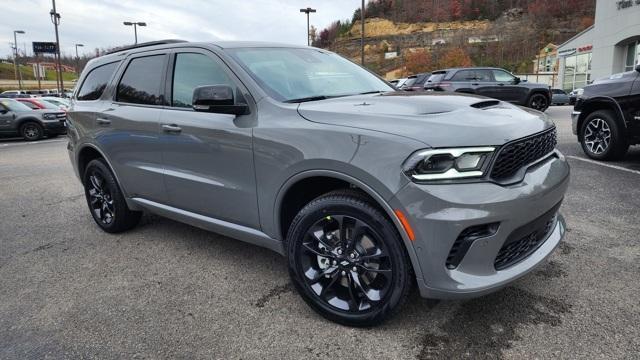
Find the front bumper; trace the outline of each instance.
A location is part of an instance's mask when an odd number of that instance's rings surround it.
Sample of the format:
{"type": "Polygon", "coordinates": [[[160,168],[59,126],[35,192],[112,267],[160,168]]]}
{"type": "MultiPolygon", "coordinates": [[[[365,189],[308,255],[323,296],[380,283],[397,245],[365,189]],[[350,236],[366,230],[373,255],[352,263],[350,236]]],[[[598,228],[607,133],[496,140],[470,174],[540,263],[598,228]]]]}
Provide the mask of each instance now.
{"type": "Polygon", "coordinates": [[[564,235],[566,227],[562,216],[558,214],[541,245],[529,255],[502,270],[496,270],[495,260],[509,236],[534,220],[547,213],[561,202],[567,189],[569,181],[569,165],[557,150],[553,155],[529,170],[522,182],[507,187],[487,182],[476,183],[425,185],[410,183],[397,193],[391,201],[393,208],[404,210],[417,238],[412,243],[416,254],[417,264],[414,263],[421,295],[430,298],[460,298],[478,296],[497,290],[532,270],[549,256],[558,245],[564,235]],[[447,268],[446,263],[454,242],[465,228],[499,222],[497,230],[493,235],[480,238],[472,242],[464,256],[455,268],[447,268]]]}
{"type": "Polygon", "coordinates": [[[578,135],[578,130],[577,125],[578,127],[578,121],[580,117],[581,113],[580,111],[575,111],[575,110],[571,112],[572,126],[572,131],[574,135],[578,135]]]}
{"type": "Polygon", "coordinates": [[[43,121],[43,127],[46,133],[51,134],[66,134],[67,130],[66,125],[64,120],[55,120],[53,121],[43,121]]]}

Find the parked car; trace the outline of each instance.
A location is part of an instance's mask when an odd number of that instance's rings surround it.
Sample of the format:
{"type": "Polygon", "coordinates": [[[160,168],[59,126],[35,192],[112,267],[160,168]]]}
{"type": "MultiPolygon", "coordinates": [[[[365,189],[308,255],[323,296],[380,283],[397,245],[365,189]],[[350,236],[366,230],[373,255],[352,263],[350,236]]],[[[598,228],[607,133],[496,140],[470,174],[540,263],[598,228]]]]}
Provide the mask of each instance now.
{"type": "Polygon", "coordinates": [[[432,73],[422,73],[418,74],[409,76],[407,80],[400,89],[407,91],[421,91],[425,90],[425,85],[431,74],[432,73]]]}
{"type": "Polygon", "coordinates": [[[591,158],[599,160],[613,160],[621,158],[626,154],[629,146],[640,143],[640,64],[634,71],[613,75],[608,78],[596,81],[591,85],[586,86],[582,94],[577,100],[572,115],[573,133],[577,136],[585,154],[591,158]]]}
{"type": "Polygon", "coordinates": [[[69,100],[65,98],[55,97],[44,96],[40,98],[40,99],[49,103],[53,104],[57,106],[61,109],[63,110],[67,110],[68,109],[70,105],[70,101],[69,100]]]}
{"type": "Polygon", "coordinates": [[[541,111],[545,111],[551,103],[551,92],[549,86],[542,84],[532,83],[524,81],[503,69],[497,68],[455,68],[435,71],[428,80],[425,89],[429,90],[467,93],[480,95],[509,102],[541,111]]]}
{"type": "Polygon", "coordinates": [[[195,43],[164,41],[136,45],[90,61],[84,70],[69,113],[69,157],[83,186],[90,214],[101,229],[112,234],[134,228],[145,210],[268,248],[286,256],[292,284],[306,302],[319,314],[339,323],[358,326],[379,324],[406,301],[412,284],[417,283],[421,296],[435,298],[463,298],[490,293],[511,283],[543,262],[559,244],[565,233],[565,224],[558,210],[569,182],[569,165],[556,149],[556,128],[545,115],[505,103],[465,94],[412,93],[399,91],[361,67],[327,50],[304,47],[246,42],[195,43]]]}
{"type": "Polygon", "coordinates": [[[18,135],[29,141],[40,140],[43,136],[54,137],[66,133],[66,125],[65,127],[66,116],[65,112],[55,109],[34,110],[15,99],[2,98],[0,101],[0,134],[7,135],[18,135]]]}
{"type": "Polygon", "coordinates": [[[403,85],[407,80],[409,78],[399,78],[401,79],[396,79],[389,81],[389,82],[397,88],[399,89],[399,88],[403,86],[403,85]]]}
{"type": "Polygon", "coordinates": [[[14,100],[18,101],[34,110],[37,109],[41,109],[60,110],[59,106],[47,101],[42,99],[43,98],[17,98],[14,100]]]}
{"type": "Polygon", "coordinates": [[[584,90],[583,88],[579,88],[574,90],[569,93],[569,104],[571,105],[575,105],[576,102],[578,97],[581,96],[584,90]]]}
{"type": "Polygon", "coordinates": [[[552,96],[551,105],[565,105],[569,103],[569,96],[564,90],[560,89],[552,89],[552,96]]]}
{"type": "Polygon", "coordinates": [[[25,91],[23,90],[9,90],[2,92],[0,95],[0,97],[5,98],[27,98],[31,96],[25,91]]]}

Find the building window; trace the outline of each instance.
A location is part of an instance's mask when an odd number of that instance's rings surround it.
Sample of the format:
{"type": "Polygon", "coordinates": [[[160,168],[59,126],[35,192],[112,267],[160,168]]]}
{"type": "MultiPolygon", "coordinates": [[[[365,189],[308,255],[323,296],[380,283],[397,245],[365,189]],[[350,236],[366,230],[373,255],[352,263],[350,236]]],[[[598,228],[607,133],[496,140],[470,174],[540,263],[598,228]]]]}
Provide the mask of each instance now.
{"type": "Polygon", "coordinates": [[[624,70],[625,72],[629,71],[633,71],[635,67],[639,62],[640,54],[640,42],[634,42],[629,44],[628,45],[626,51],[625,63],[624,70]]]}
{"type": "Polygon", "coordinates": [[[591,78],[590,74],[591,70],[591,65],[592,53],[588,52],[566,57],[564,60],[565,62],[565,68],[564,77],[562,80],[562,88],[567,91],[571,91],[578,88],[582,88],[587,85],[591,78]]]}

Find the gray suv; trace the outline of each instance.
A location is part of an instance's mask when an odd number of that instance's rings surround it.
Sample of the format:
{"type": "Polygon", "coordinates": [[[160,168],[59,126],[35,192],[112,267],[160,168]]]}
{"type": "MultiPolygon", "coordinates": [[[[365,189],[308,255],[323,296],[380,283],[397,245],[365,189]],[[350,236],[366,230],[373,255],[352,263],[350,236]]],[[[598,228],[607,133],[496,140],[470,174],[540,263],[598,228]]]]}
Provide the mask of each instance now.
{"type": "Polygon", "coordinates": [[[66,113],[58,109],[33,109],[16,100],[7,98],[0,98],[0,135],[6,135],[13,136],[17,135],[21,136],[28,141],[33,141],[41,139],[45,135],[50,138],[66,133],[66,113]]]}
{"type": "Polygon", "coordinates": [[[416,283],[422,296],[432,298],[463,298],[482,295],[503,287],[535,268],[553,252],[565,234],[565,224],[558,210],[569,182],[569,165],[557,150],[555,125],[542,113],[474,95],[400,92],[367,70],[331,52],[315,48],[244,42],[196,43],[169,41],[138,45],[92,60],[83,71],[69,111],[69,157],[84,187],[90,213],[102,230],[113,233],[133,228],[144,210],[274,250],[286,257],[292,283],[311,308],[331,320],[352,326],[376,325],[400,307],[416,283]]]}

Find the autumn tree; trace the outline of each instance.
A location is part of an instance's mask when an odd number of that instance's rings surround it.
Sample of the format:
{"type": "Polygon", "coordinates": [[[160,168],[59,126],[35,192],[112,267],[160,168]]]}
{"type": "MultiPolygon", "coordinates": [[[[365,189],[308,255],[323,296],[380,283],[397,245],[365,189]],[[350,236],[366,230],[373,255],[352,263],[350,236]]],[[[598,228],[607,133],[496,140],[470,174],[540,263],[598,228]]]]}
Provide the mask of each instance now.
{"type": "Polygon", "coordinates": [[[432,57],[430,53],[424,49],[419,49],[417,50],[408,52],[408,53],[405,57],[405,67],[408,74],[415,74],[429,71],[433,69],[432,57]]]}
{"type": "Polygon", "coordinates": [[[451,48],[446,50],[438,60],[437,65],[438,68],[463,67],[469,67],[474,65],[470,57],[467,53],[463,48],[451,48]]]}

